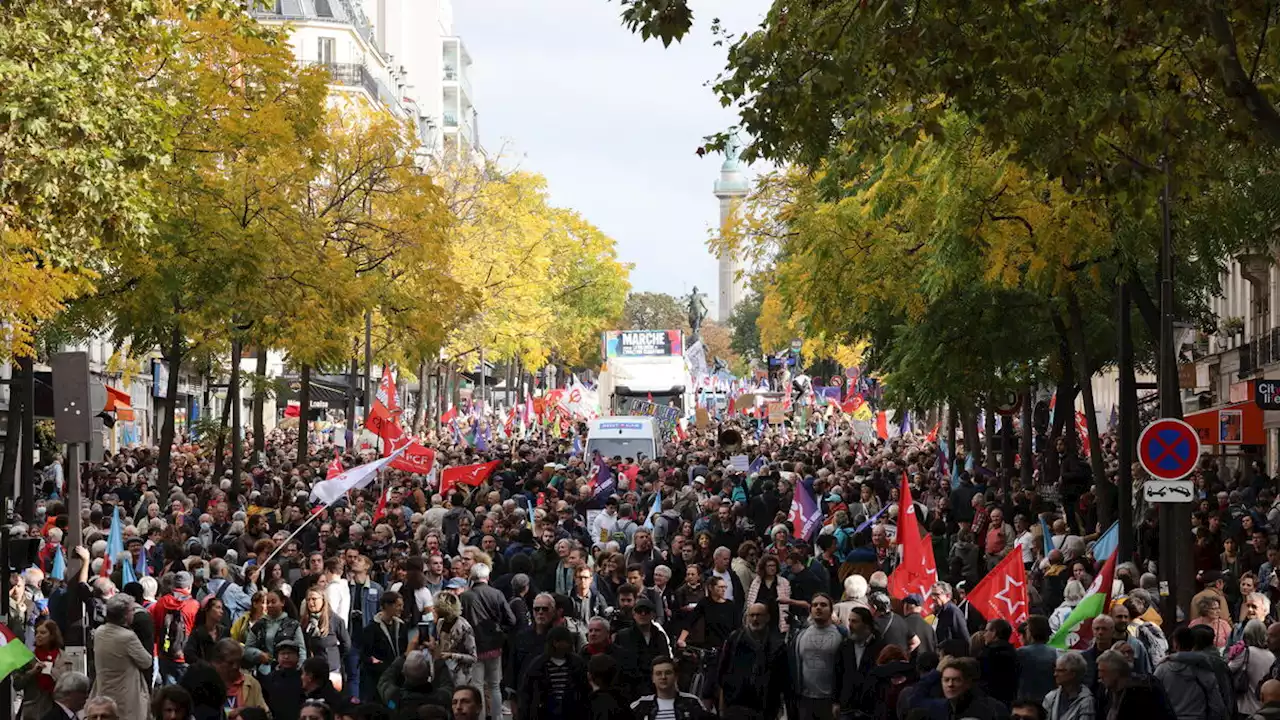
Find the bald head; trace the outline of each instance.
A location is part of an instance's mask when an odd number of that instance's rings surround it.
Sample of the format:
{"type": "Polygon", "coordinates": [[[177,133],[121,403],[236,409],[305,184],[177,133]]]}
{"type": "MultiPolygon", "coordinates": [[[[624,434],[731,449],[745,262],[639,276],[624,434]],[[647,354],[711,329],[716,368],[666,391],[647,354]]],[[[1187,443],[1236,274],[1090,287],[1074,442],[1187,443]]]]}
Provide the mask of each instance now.
{"type": "Polygon", "coordinates": [[[755,603],[748,607],[746,614],[746,619],[747,625],[750,630],[758,632],[762,630],[767,626],[769,619],[769,609],[764,603],[755,603]]]}
{"type": "Polygon", "coordinates": [[[1267,629],[1267,643],[1268,649],[1275,653],[1280,652],[1280,622],[1270,624],[1267,629]]]}
{"type": "Polygon", "coordinates": [[[1259,699],[1265,704],[1270,704],[1280,702],[1280,680],[1271,679],[1264,682],[1261,687],[1259,693],[1259,699]]]}

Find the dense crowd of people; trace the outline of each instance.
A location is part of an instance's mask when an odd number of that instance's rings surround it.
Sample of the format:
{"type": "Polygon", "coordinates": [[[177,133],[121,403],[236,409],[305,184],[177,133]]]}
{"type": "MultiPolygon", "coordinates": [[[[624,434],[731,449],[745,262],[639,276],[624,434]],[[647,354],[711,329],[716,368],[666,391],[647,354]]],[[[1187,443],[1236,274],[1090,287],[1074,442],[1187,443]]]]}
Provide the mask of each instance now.
{"type": "MultiPolygon", "coordinates": [[[[9,532],[42,539],[37,562],[13,578],[8,625],[35,652],[36,662],[12,675],[24,720],[288,720],[484,718],[525,720],[746,718],[987,719],[1068,720],[1280,718],[1280,572],[1280,506],[1267,476],[1206,467],[1196,475],[1201,498],[1193,518],[1200,589],[1183,619],[1160,616],[1156,515],[1140,505],[1136,556],[1118,559],[1110,605],[1088,622],[1088,646],[1066,651],[1047,645],[1098,575],[1097,482],[1061,441],[1035,456],[1038,485],[1022,488],[1014,471],[948,472],[965,458],[939,458],[939,444],[915,434],[878,442],[855,438],[850,425],[833,422],[819,435],[743,427],[747,448],[719,447],[713,430],[669,442],[659,458],[584,458],[569,438],[494,440],[486,449],[438,443],[437,466],[501,461],[484,485],[438,492],[437,477],[389,471],[330,506],[313,509],[308,493],[334,459],[334,447],[318,441],[306,466],[294,466],[292,439],[273,433],[264,454],[241,478],[213,477],[212,449],[195,441],[175,446],[169,495],[158,495],[155,448],[127,448],[92,467],[84,479],[83,544],[68,543],[69,514],[59,465],[48,466],[36,517],[20,519],[9,532]],[[916,518],[932,544],[938,578],[923,590],[893,598],[888,580],[901,561],[899,492],[905,475],[916,518]],[[1001,617],[985,618],[966,601],[966,591],[1012,553],[1026,570],[1029,614],[1017,627],[1001,617]],[[822,527],[804,538],[790,512],[798,482],[821,504],[822,527]],[[120,522],[124,551],[112,558],[106,552],[113,517],[120,522]],[[89,674],[75,670],[67,645],[88,646],[89,674]],[[609,465],[613,494],[598,493],[598,461],[609,465]],[[759,460],[745,473],[729,459],[740,453],[759,460]]],[[[368,452],[343,456],[347,468],[369,461],[368,452]]]]}

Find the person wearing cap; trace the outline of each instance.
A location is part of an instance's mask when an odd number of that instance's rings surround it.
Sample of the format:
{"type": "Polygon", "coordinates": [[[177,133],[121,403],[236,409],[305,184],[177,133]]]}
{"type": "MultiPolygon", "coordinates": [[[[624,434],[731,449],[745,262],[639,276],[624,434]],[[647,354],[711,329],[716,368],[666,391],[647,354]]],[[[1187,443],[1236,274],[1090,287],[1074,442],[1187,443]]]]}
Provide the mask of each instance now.
{"type": "Polygon", "coordinates": [[[299,647],[293,639],[284,639],[276,644],[276,663],[274,669],[260,680],[261,689],[274,717],[280,720],[297,717],[300,710],[303,693],[301,676],[299,647]]]}
{"type": "Polygon", "coordinates": [[[183,647],[194,632],[196,616],[200,604],[190,595],[194,578],[189,572],[181,571],[175,574],[173,591],[158,599],[150,610],[155,629],[160,673],[166,684],[175,684],[185,671],[187,664],[183,647]]]}
{"type": "Polygon", "coordinates": [[[621,668],[621,684],[627,688],[629,697],[635,698],[649,691],[650,675],[648,671],[655,658],[669,656],[672,650],[670,640],[660,626],[654,623],[655,607],[648,598],[640,598],[633,609],[634,625],[617,633],[615,643],[617,645],[621,668]]]}
{"type": "Polygon", "coordinates": [[[924,601],[920,593],[909,593],[903,600],[903,621],[914,638],[909,652],[917,656],[923,653],[936,653],[937,642],[934,627],[924,619],[923,614],[924,601]]]}

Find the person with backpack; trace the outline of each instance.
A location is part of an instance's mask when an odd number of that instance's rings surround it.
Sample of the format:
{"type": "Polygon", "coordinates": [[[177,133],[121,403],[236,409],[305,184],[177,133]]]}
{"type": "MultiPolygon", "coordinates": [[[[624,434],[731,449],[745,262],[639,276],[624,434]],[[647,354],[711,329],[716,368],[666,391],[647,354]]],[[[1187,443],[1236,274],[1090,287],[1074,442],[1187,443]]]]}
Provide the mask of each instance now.
{"type": "Polygon", "coordinates": [[[188,662],[185,655],[187,642],[194,631],[199,604],[192,596],[191,591],[194,579],[190,572],[180,571],[174,577],[174,588],[172,592],[158,599],[150,611],[155,626],[157,655],[159,663],[159,670],[163,684],[175,684],[186,671],[188,662]]]}
{"type": "Polygon", "coordinates": [[[1236,712],[1240,715],[1250,715],[1261,710],[1262,706],[1259,690],[1276,658],[1266,645],[1266,627],[1258,619],[1252,619],[1245,623],[1242,640],[1243,647],[1233,647],[1229,657],[1228,666],[1232,676],[1236,702],[1236,712]]]}
{"type": "Polygon", "coordinates": [[[1193,630],[1183,626],[1173,633],[1175,651],[1155,670],[1155,676],[1161,683],[1173,713],[1180,720],[1223,720],[1228,717],[1229,708],[1223,705],[1223,698],[1219,691],[1216,676],[1208,658],[1194,650],[1193,630]]]}

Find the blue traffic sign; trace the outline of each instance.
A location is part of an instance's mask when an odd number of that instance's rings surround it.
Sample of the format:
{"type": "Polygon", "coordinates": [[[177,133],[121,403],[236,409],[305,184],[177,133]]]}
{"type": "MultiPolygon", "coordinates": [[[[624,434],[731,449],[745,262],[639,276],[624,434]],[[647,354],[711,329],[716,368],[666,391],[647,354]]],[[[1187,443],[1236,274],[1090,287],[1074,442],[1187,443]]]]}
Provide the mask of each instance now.
{"type": "Polygon", "coordinates": [[[1138,456],[1143,467],[1154,479],[1171,481],[1181,479],[1194,471],[1200,455],[1200,443],[1197,431],[1184,421],[1170,418],[1163,418],[1154,421],[1144,428],[1138,439],[1138,456]]]}

